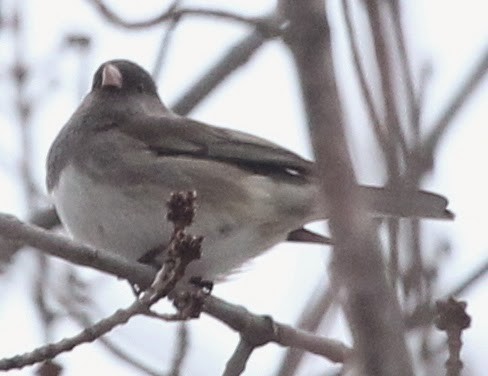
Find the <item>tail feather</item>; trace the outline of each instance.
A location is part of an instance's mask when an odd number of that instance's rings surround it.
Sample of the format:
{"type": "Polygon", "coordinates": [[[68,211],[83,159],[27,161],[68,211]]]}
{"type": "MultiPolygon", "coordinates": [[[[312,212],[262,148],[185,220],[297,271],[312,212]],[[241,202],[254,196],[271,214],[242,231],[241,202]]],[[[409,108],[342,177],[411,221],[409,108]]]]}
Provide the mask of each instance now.
{"type": "Polygon", "coordinates": [[[404,217],[415,217],[445,219],[453,219],[454,215],[451,211],[447,209],[448,201],[445,197],[434,193],[423,191],[404,191],[378,187],[362,186],[360,189],[360,193],[370,209],[382,215],[404,217]]]}

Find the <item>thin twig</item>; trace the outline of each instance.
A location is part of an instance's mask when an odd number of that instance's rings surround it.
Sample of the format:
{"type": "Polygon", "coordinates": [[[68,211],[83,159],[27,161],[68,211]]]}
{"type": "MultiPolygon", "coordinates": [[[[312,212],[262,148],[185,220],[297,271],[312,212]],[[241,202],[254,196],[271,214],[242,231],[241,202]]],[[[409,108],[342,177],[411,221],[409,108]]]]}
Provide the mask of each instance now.
{"type": "Polygon", "coordinates": [[[363,68],[359,51],[357,36],[354,29],[351,16],[352,14],[348,0],[344,0],[339,2],[342,6],[342,11],[344,15],[349,45],[353,58],[354,67],[359,81],[359,86],[361,90],[362,96],[366,103],[366,106],[374,128],[374,132],[382,151],[387,159],[388,151],[384,149],[389,145],[386,138],[387,134],[384,122],[380,120],[380,117],[376,109],[373,98],[372,93],[366,80],[366,74],[363,68]]]}
{"type": "Polygon", "coordinates": [[[409,106],[407,112],[409,116],[408,123],[411,125],[414,135],[420,136],[420,124],[418,120],[419,99],[415,93],[409,53],[406,45],[404,27],[403,29],[401,8],[399,0],[392,0],[386,3],[391,10],[394,36],[400,59],[400,71],[403,77],[398,81],[402,82],[406,93],[406,99],[405,103],[409,106]]]}
{"type": "Polygon", "coordinates": [[[139,29],[151,27],[158,25],[169,20],[175,19],[187,16],[191,16],[212,17],[242,23],[246,25],[254,27],[265,34],[281,35],[283,29],[281,25],[268,18],[256,17],[249,17],[226,11],[203,8],[179,8],[166,10],[162,13],[158,15],[142,21],[126,21],[114,12],[101,0],[86,0],[97,8],[100,13],[108,21],[117,26],[129,29],[139,29]]]}
{"type": "Polygon", "coordinates": [[[245,339],[241,338],[238,344],[231,357],[227,362],[226,367],[224,371],[223,376],[238,376],[242,374],[245,370],[246,364],[249,359],[251,354],[255,347],[247,342],[245,339]]]}
{"type": "Polygon", "coordinates": [[[488,258],[482,264],[471,273],[456,287],[447,295],[450,296],[459,296],[465,293],[465,291],[482,278],[488,273],[488,258]]]}
{"type": "Polygon", "coordinates": [[[386,122],[389,135],[387,139],[389,146],[385,149],[389,151],[387,162],[389,175],[392,184],[398,184],[400,162],[397,154],[397,150],[401,151],[403,156],[407,156],[408,148],[405,136],[402,130],[395,101],[396,97],[392,75],[393,73],[391,52],[387,43],[387,34],[381,12],[383,4],[377,0],[364,2],[368,12],[370,26],[374,42],[374,49],[376,62],[378,67],[384,103],[384,107],[386,114],[386,122]]]}
{"type": "MultiPolygon", "coordinates": [[[[162,71],[165,59],[168,53],[169,47],[173,36],[177,26],[182,18],[173,18],[169,23],[163,35],[161,42],[160,42],[158,50],[152,72],[152,76],[155,81],[157,81],[162,71]]],[[[172,4],[169,9],[169,11],[174,11],[178,6],[181,0],[174,0],[172,4]]]]}
{"type": "MultiPolygon", "coordinates": [[[[148,366],[137,359],[130,353],[126,351],[121,348],[116,344],[109,339],[103,336],[102,336],[97,339],[102,344],[115,356],[120,360],[124,362],[133,367],[139,371],[152,376],[160,376],[164,374],[162,371],[158,371],[148,367],[148,366]]],[[[95,324],[93,322],[86,313],[68,306],[68,304],[63,305],[68,311],[69,315],[81,324],[85,328],[91,327],[95,324]]]]}
{"type": "Polygon", "coordinates": [[[433,157],[442,138],[447,132],[448,127],[452,124],[454,118],[459,112],[462,107],[480,85],[488,72],[488,48],[486,48],[481,55],[479,61],[475,64],[473,69],[467,74],[466,78],[448,103],[438,120],[434,124],[432,130],[423,142],[409,155],[407,172],[412,180],[417,180],[433,167],[433,157]]]}
{"type": "Polygon", "coordinates": [[[92,342],[110,331],[117,326],[124,324],[132,317],[145,311],[148,306],[154,303],[150,294],[146,294],[125,309],[119,309],[111,316],[98,322],[91,327],[85,329],[81,332],[73,337],[67,338],[55,343],[40,347],[30,352],[19,355],[9,358],[0,359],[0,370],[18,369],[50,359],[64,352],[72,350],[73,348],[82,344],[92,342]]]}
{"type": "MultiPolygon", "coordinates": [[[[31,120],[32,108],[33,103],[29,99],[26,90],[28,79],[31,73],[28,68],[24,60],[24,55],[27,44],[23,37],[23,19],[21,11],[22,3],[17,3],[14,12],[13,34],[14,38],[14,65],[12,73],[16,89],[16,97],[15,104],[18,120],[18,126],[21,142],[21,156],[20,163],[21,179],[25,202],[28,211],[34,210],[38,203],[37,199],[41,196],[35,183],[33,171],[32,160],[33,143],[32,142],[32,124],[31,120]]],[[[50,264],[45,253],[39,252],[35,256],[37,262],[36,269],[33,275],[31,290],[33,302],[39,316],[45,343],[51,339],[51,328],[55,315],[52,309],[47,302],[46,295],[48,291],[48,283],[50,272],[50,264]]]]}
{"type": "Polygon", "coordinates": [[[175,351],[171,369],[169,373],[170,376],[177,376],[181,375],[181,369],[189,349],[189,331],[188,326],[186,320],[179,323],[177,335],[177,343],[175,347],[175,351]]]}
{"type": "MultiPolygon", "coordinates": [[[[448,292],[443,294],[442,295],[447,299],[452,296],[457,297],[461,296],[466,293],[467,290],[472,287],[481,280],[488,274],[488,259],[487,259],[482,263],[473,271],[466,276],[458,285],[448,292]]],[[[432,320],[435,314],[435,307],[429,305],[429,306],[423,305],[425,306],[418,307],[414,313],[405,317],[405,324],[407,328],[412,329],[431,323],[432,320]]]]}

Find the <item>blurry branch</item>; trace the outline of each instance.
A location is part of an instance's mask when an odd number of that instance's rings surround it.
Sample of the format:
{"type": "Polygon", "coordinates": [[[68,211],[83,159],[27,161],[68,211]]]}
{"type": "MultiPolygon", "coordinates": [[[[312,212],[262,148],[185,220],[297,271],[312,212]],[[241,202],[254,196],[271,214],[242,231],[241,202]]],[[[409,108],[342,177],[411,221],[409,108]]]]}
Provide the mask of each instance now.
{"type": "Polygon", "coordinates": [[[186,115],[195,107],[213,90],[231,74],[238,68],[245,64],[262,45],[268,39],[258,31],[254,31],[230,48],[228,52],[207,72],[199,79],[196,82],[172,107],[173,111],[181,115],[186,115]]]}
{"type": "Polygon", "coordinates": [[[223,376],[236,376],[240,375],[244,372],[246,364],[256,345],[249,344],[246,340],[241,337],[236,348],[227,363],[224,371],[223,376]]]}
{"type": "Polygon", "coordinates": [[[35,207],[35,199],[40,195],[34,182],[32,163],[32,156],[31,121],[32,107],[27,95],[26,90],[27,81],[30,73],[24,61],[25,47],[26,44],[22,34],[22,24],[21,3],[18,3],[14,9],[12,28],[14,39],[14,59],[12,71],[12,78],[16,88],[15,108],[17,113],[19,130],[21,142],[21,153],[20,168],[27,208],[31,209],[35,207]]]}
{"type": "Polygon", "coordinates": [[[359,86],[372,122],[377,140],[385,156],[385,160],[387,159],[388,151],[386,148],[388,144],[386,140],[387,135],[385,125],[381,120],[374,103],[372,93],[366,80],[366,73],[362,66],[357,35],[355,32],[352,21],[352,13],[348,0],[340,1],[345,19],[345,22],[347,30],[347,36],[350,48],[353,58],[354,67],[359,81],[359,86]]]}
{"type": "MultiPolygon", "coordinates": [[[[32,75],[32,71],[25,62],[26,48],[27,44],[23,33],[25,29],[22,9],[23,3],[19,2],[15,5],[13,17],[14,62],[12,71],[13,81],[15,83],[16,93],[15,107],[18,119],[17,124],[21,142],[20,148],[21,152],[20,166],[21,184],[23,188],[26,207],[28,212],[34,210],[38,205],[38,200],[41,196],[34,179],[33,166],[33,151],[32,126],[33,101],[29,97],[27,93],[27,85],[32,75]]],[[[35,254],[37,263],[31,284],[34,306],[39,316],[45,343],[50,340],[52,326],[55,314],[46,299],[48,288],[48,282],[51,271],[48,258],[45,254],[40,252],[35,254]]]]}
{"type": "Polygon", "coordinates": [[[273,18],[261,17],[248,17],[225,11],[202,8],[171,8],[156,16],[142,21],[129,21],[125,20],[107,7],[102,0],[86,0],[98,9],[101,15],[108,21],[115,25],[129,29],[139,29],[151,27],[170,20],[188,16],[197,16],[219,18],[248,25],[256,28],[265,34],[270,34],[281,35],[283,28],[279,21],[273,18]]]}
{"type": "MultiPolygon", "coordinates": [[[[408,106],[408,124],[411,125],[415,140],[420,138],[420,121],[419,123],[420,98],[415,94],[413,76],[410,65],[411,65],[408,50],[406,45],[404,29],[402,23],[402,19],[401,8],[399,0],[392,0],[386,3],[391,11],[392,25],[396,46],[398,50],[400,59],[400,70],[402,78],[400,81],[402,82],[406,93],[406,101],[404,101],[408,106]]],[[[423,89],[421,85],[420,89],[423,89]]]]}
{"type": "MultiPolygon", "coordinates": [[[[336,299],[338,292],[332,285],[324,288],[322,280],[318,289],[315,290],[306,305],[305,303],[305,308],[296,326],[299,329],[305,330],[313,333],[317,332],[319,326],[324,320],[328,312],[336,301],[336,299]]],[[[277,376],[291,376],[295,375],[297,369],[306,352],[304,352],[298,349],[290,348],[287,351],[281,365],[276,373],[277,376]]]]}
{"type": "MultiPolygon", "coordinates": [[[[376,57],[383,93],[383,108],[386,113],[386,124],[380,117],[376,110],[371,91],[366,78],[366,73],[362,66],[359,50],[359,42],[353,26],[352,13],[349,0],[340,1],[343,9],[349,45],[353,58],[353,63],[359,82],[359,86],[372,122],[374,134],[378,143],[388,170],[389,183],[394,185],[398,184],[401,163],[397,145],[401,145],[402,155],[406,155],[407,146],[405,138],[401,129],[400,122],[395,103],[391,66],[391,48],[387,48],[387,41],[384,35],[384,23],[378,13],[379,11],[377,4],[373,0],[369,6],[370,23],[372,28],[376,57]]],[[[399,220],[395,218],[387,218],[388,229],[389,251],[388,269],[392,286],[395,287],[399,274],[399,248],[398,244],[399,226],[399,220]]]]}
{"type": "Polygon", "coordinates": [[[138,299],[127,308],[118,310],[111,316],[102,320],[72,337],[64,339],[58,342],[37,348],[31,352],[9,358],[0,359],[0,370],[8,370],[23,367],[51,359],[60,354],[71,350],[75,347],[85,343],[92,342],[110,331],[117,326],[124,324],[131,318],[136,315],[141,314],[148,310],[151,305],[158,301],[160,297],[171,290],[176,282],[174,279],[177,274],[171,268],[163,267],[158,274],[151,287],[138,299]]]}
{"type": "Polygon", "coordinates": [[[395,76],[394,65],[392,61],[392,49],[389,44],[388,33],[384,20],[385,16],[384,12],[385,4],[379,0],[363,1],[367,11],[373,40],[375,61],[378,68],[382,94],[383,106],[385,113],[387,138],[385,140],[386,159],[388,170],[388,175],[391,183],[397,185],[400,172],[399,150],[402,156],[407,155],[408,148],[404,134],[402,130],[396,104],[396,92],[393,79],[395,76]]]}
{"type": "Polygon", "coordinates": [[[488,48],[486,48],[481,55],[481,57],[472,70],[467,75],[461,86],[448,104],[437,122],[434,123],[433,129],[422,143],[416,149],[412,151],[409,160],[407,173],[410,175],[410,179],[415,180],[422,176],[432,168],[433,164],[433,157],[442,138],[447,132],[449,126],[453,123],[452,121],[462,107],[478,87],[488,72],[488,48]]]}
{"type": "Polygon", "coordinates": [[[485,260],[476,270],[469,274],[467,278],[466,278],[455,288],[446,296],[458,296],[462,294],[470,287],[475,283],[485,276],[488,272],[488,259],[485,260]]]}
{"type": "MultiPolygon", "coordinates": [[[[166,56],[167,56],[170,44],[175,31],[181,19],[179,17],[171,20],[164,33],[158,50],[152,72],[153,79],[157,82],[162,70],[166,56]]],[[[178,7],[180,0],[175,0],[170,7],[168,11],[172,11],[178,7]]]]}
{"type": "Polygon", "coordinates": [[[345,310],[354,340],[355,355],[363,368],[362,374],[384,376],[388,375],[409,376],[413,374],[409,353],[405,342],[402,319],[396,296],[387,282],[378,240],[370,221],[366,219],[363,204],[358,196],[355,178],[342,123],[340,102],[334,72],[329,28],[326,17],[324,1],[310,0],[298,2],[291,0],[281,0],[280,4],[284,15],[290,22],[285,39],[293,55],[300,80],[313,148],[315,153],[324,195],[329,206],[332,235],[337,245],[333,253],[332,270],[335,282],[344,287],[345,299],[345,310]]]}
{"type": "Polygon", "coordinates": [[[173,360],[171,369],[169,373],[170,376],[177,376],[181,375],[181,369],[184,360],[187,354],[189,349],[189,345],[188,336],[189,336],[187,322],[183,321],[179,323],[177,338],[177,343],[175,347],[175,352],[173,360]]]}

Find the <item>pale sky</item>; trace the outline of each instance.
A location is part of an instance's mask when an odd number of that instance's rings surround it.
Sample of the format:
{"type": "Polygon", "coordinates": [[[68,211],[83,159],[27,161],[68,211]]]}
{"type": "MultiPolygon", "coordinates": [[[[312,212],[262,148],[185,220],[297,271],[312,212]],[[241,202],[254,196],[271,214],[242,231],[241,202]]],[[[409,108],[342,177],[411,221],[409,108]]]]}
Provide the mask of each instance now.
{"type": "MultiPolygon", "coordinates": [[[[47,74],[58,83],[54,93],[41,101],[34,115],[34,164],[39,185],[43,187],[45,156],[52,140],[79,102],[79,83],[73,80],[79,70],[75,52],[65,52],[53,60],[53,54],[59,50],[61,36],[68,32],[79,32],[93,36],[93,48],[84,68],[86,76],[84,87],[88,91],[91,76],[100,63],[111,58],[129,58],[151,70],[164,28],[130,32],[108,25],[84,0],[63,1],[59,0],[43,1],[25,0],[22,5],[25,17],[25,57],[36,73],[28,89],[36,99],[47,74]]],[[[487,256],[488,243],[485,226],[488,209],[488,177],[480,163],[488,158],[486,119],[488,115],[488,80],[485,80],[457,118],[440,150],[433,174],[426,179],[424,187],[446,195],[457,217],[455,222],[426,222],[430,241],[447,237],[452,245],[452,256],[445,259],[440,278],[441,294],[456,285],[487,256]]],[[[208,123],[238,129],[267,138],[306,156],[311,156],[305,131],[306,126],[295,75],[289,54],[280,43],[273,41],[265,45],[254,58],[208,97],[190,116],[208,123]]],[[[406,22],[415,72],[427,61],[432,67],[432,79],[426,99],[425,125],[432,124],[453,92],[488,42],[487,3],[479,0],[453,1],[432,0],[427,2],[418,0],[408,2],[406,22]]],[[[298,296],[308,298],[326,269],[328,249],[287,244],[278,246],[250,265],[230,282],[214,287],[215,295],[242,305],[254,312],[272,315],[276,320],[292,324],[304,307],[298,296]]],[[[162,99],[170,105],[229,47],[248,32],[246,27],[212,19],[188,18],[177,28],[158,84],[162,99]]],[[[2,278],[0,320],[0,332],[10,340],[0,342],[0,357],[28,351],[43,342],[31,303],[29,271],[34,267],[31,254],[21,254],[12,269],[2,278]]],[[[237,334],[206,316],[191,323],[191,343],[194,349],[185,362],[184,374],[201,375],[201,364],[208,366],[204,374],[219,374],[237,343],[237,334]]],[[[155,368],[168,368],[173,352],[165,337],[174,338],[174,325],[161,323],[145,318],[138,318],[111,334],[121,345],[144,359],[155,368]]],[[[0,198],[0,210],[23,215],[22,195],[12,177],[19,154],[19,142],[9,104],[11,89],[0,79],[0,125],[3,135],[0,139],[0,158],[6,165],[0,165],[0,178],[3,183],[0,198]]],[[[473,317],[472,329],[464,334],[463,361],[472,364],[472,369],[483,369],[487,328],[484,283],[480,283],[462,298],[468,301],[468,311],[473,317]]],[[[115,360],[99,345],[84,345],[59,359],[68,369],[67,375],[84,375],[90,372],[112,372],[118,375],[134,375],[133,370],[115,360]]],[[[99,284],[95,298],[105,314],[130,303],[130,291],[123,283],[95,272],[85,272],[88,279],[99,284]]],[[[342,18],[337,11],[338,0],[329,2],[338,61],[336,71],[343,80],[342,89],[347,90],[354,84],[343,38],[342,18]]],[[[364,133],[356,133],[353,142],[353,155],[361,182],[382,184],[381,176],[372,171],[375,161],[370,148],[363,142],[364,133]]],[[[209,1],[185,1],[186,5],[201,4],[251,15],[260,15],[272,9],[274,2],[261,0],[209,1]]],[[[273,344],[254,352],[248,365],[246,375],[271,374],[283,351],[273,344]]],[[[140,19],[159,10],[161,1],[132,2],[127,1],[109,1],[127,18],[140,19]]],[[[365,111],[355,109],[357,98],[352,94],[344,99],[348,107],[348,120],[358,126],[365,123],[365,111]]],[[[9,47],[0,50],[0,59],[4,64],[12,59],[11,37],[4,32],[0,36],[0,43],[9,47]]],[[[310,356],[310,361],[301,371],[304,376],[320,370],[327,364],[324,360],[310,356]]],[[[65,320],[54,331],[60,337],[74,334],[80,329],[65,320]]],[[[350,342],[340,323],[333,326],[326,334],[350,342]]],[[[16,1],[3,1],[6,15],[16,1]]],[[[33,369],[10,373],[32,375],[33,369]]]]}

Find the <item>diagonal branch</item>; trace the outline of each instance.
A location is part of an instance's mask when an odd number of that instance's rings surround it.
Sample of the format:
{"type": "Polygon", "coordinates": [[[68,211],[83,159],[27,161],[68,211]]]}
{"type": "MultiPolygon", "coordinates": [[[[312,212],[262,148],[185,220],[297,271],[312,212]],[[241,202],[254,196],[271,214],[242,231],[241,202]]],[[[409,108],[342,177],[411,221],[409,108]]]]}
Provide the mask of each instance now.
{"type": "Polygon", "coordinates": [[[438,120],[436,121],[432,130],[423,142],[410,155],[407,172],[412,180],[416,181],[433,167],[433,157],[442,138],[446,133],[454,118],[459,112],[462,107],[480,85],[485,77],[488,73],[488,47],[483,52],[479,60],[468,74],[462,85],[453,97],[438,120]]]}
{"type": "Polygon", "coordinates": [[[375,135],[386,160],[390,157],[388,155],[394,151],[389,150],[389,144],[387,140],[387,132],[385,124],[381,120],[375,106],[372,93],[366,80],[366,73],[361,62],[361,58],[359,52],[359,47],[358,42],[352,21],[352,13],[349,2],[348,0],[340,1],[345,20],[349,45],[353,58],[354,67],[359,81],[359,86],[363,97],[366,103],[366,107],[369,113],[375,133],[375,135]]]}
{"type": "MultiPolygon", "coordinates": [[[[318,330],[319,326],[324,320],[330,310],[336,302],[338,291],[334,286],[328,286],[325,290],[322,282],[319,286],[319,291],[314,291],[313,295],[309,299],[302,314],[296,326],[300,329],[314,333],[318,330]]],[[[305,354],[302,350],[293,348],[288,349],[284,358],[276,374],[280,376],[294,376],[298,367],[305,354]]]]}
{"type": "Polygon", "coordinates": [[[110,253],[98,250],[86,245],[80,244],[60,235],[48,231],[39,227],[27,224],[10,215],[4,214],[0,214],[0,235],[5,238],[19,243],[37,248],[53,256],[58,257],[76,264],[93,268],[128,280],[141,286],[148,286],[152,281],[154,276],[155,270],[150,267],[139,263],[131,262],[123,258],[110,253]]]}
{"type": "Polygon", "coordinates": [[[230,48],[228,52],[207,72],[179,99],[171,107],[173,111],[181,115],[186,115],[195,107],[213,90],[225,79],[238,68],[245,64],[262,45],[267,39],[263,34],[258,31],[254,31],[230,48]]]}

